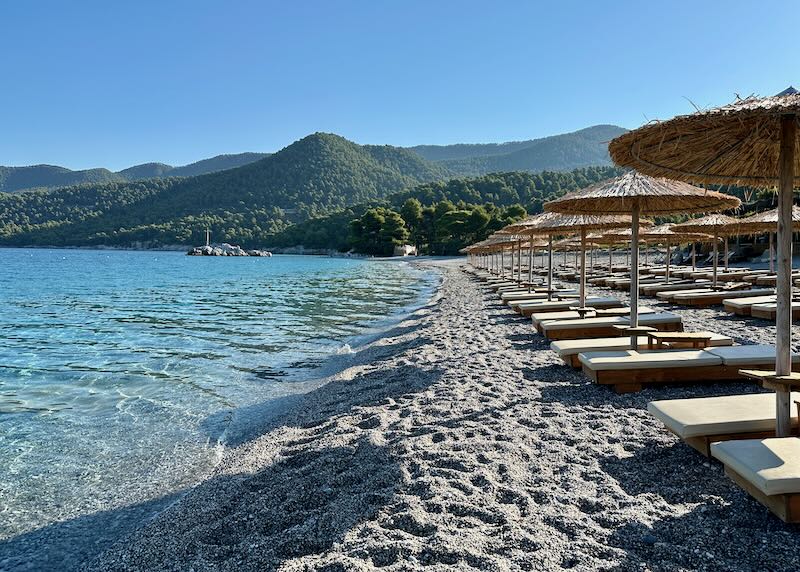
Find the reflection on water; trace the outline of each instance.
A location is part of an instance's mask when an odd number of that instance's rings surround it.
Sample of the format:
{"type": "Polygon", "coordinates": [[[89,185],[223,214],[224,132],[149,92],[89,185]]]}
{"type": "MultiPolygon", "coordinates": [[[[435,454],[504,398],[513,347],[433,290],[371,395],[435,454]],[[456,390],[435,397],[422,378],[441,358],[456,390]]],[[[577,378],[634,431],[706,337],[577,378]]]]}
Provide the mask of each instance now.
{"type": "Polygon", "coordinates": [[[312,257],[234,258],[199,258],[175,253],[0,249],[0,335],[0,538],[7,538],[68,517],[158,497],[194,482],[211,468],[221,452],[215,438],[224,433],[228,410],[311,389],[310,370],[421,300],[431,286],[431,280],[406,264],[312,257]],[[223,425],[210,432],[205,421],[212,417],[223,425]]]}

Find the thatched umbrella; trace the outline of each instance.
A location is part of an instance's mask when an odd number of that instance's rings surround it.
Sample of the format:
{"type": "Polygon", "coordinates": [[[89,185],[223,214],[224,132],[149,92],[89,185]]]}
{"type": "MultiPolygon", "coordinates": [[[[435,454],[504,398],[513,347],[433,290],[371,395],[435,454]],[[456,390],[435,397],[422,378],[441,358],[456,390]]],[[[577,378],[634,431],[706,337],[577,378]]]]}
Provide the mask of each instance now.
{"type": "MultiPolygon", "coordinates": [[[[651,215],[680,213],[693,213],[725,210],[740,206],[739,199],[719,192],[697,188],[686,183],[651,177],[634,172],[628,172],[622,176],[593,185],[582,190],[567,194],[561,198],[545,203],[544,207],[546,211],[574,214],[592,213],[615,214],[630,213],[632,218],[631,285],[630,291],[631,299],[630,327],[638,328],[638,267],[639,217],[643,215],[651,215]]],[[[636,347],[639,335],[634,331],[631,335],[632,347],[636,347]]]]}
{"type": "Polygon", "coordinates": [[[669,283],[670,275],[671,252],[670,248],[672,244],[678,244],[682,242],[703,242],[712,240],[716,241],[713,236],[701,233],[681,232],[675,225],[669,224],[663,224],[644,231],[640,236],[666,246],[666,260],[665,281],[669,283]]]}
{"type": "MultiPolygon", "coordinates": [[[[764,187],[778,187],[778,262],[776,330],[777,334],[775,376],[779,378],[791,375],[791,250],[793,189],[800,180],[800,153],[797,153],[800,115],[800,93],[790,88],[775,96],[764,98],[751,97],[739,99],[731,104],[647,125],[618,137],[608,146],[615,163],[636,168],[653,176],[667,176],[685,181],[719,184],[737,184],[764,187]]],[[[777,417],[776,432],[778,436],[789,436],[791,411],[789,383],[771,382],[777,389],[777,417]]]]}
{"type": "MultiPolygon", "coordinates": [[[[591,230],[601,230],[631,226],[631,218],[627,216],[566,215],[551,213],[544,213],[524,222],[528,223],[520,226],[512,225],[516,232],[525,233],[533,235],[548,235],[552,240],[552,235],[558,235],[580,233],[580,240],[578,244],[580,248],[580,284],[579,305],[582,310],[585,306],[586,294],[586,252],[587,232],[591,230]]],[[[549,265],[548,290],[552,290],[552,264],[549,265]]]]}
{"type": "MultiPolygon", "coordinates": [[[[692,219],[680,224],[676,224],[673,229],[680,232],[699,233],[711,234],[714,238],[713,247],[713,272],[712,287],[717,288],[718,256],[718,243],[717,239],[720,237],[727,237],[739,234],[739,219],[718,213],[714,213],[697,219],[692,219]]],[[[726,249],[726,262],[727,260],[727,247],[726,249]]]]}
{"type": "MultiPolygon", "coordinates": [[[[761,212],[739,220],[739,225],[741,234],[751,234],[768,233],[769,237],[769,259],[770,271],[774,272],[773,245],[773,233],[777,230],[779,217],[779,212],[777,208],[772,210],[761,212]]],[[[800,207],[796,206],[792,206],[792,231],[800,231],[800,207]]]]}

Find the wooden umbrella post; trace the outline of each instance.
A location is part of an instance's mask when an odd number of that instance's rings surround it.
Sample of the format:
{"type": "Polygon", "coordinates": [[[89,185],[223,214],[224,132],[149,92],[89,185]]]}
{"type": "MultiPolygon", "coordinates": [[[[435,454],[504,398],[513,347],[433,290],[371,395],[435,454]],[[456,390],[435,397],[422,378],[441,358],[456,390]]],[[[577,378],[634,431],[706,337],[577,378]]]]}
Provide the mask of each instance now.
{"type": "Polygon", "coordinates": [[[548,237],[548,264],[547,281],[548,301],[552,301],[553,277],[553,237],[551,233],[548,237]]]}
{"type": "Polygon", "coordinates": [[[532,235],[529,239],[528,258],[528,292],[530,293],[532,289],[533,267],[534,259],[533,238],[532,235]]]}
{"type": "Polygon", "coordinates": [[[670,274],[670,248],[671,244],[668,240],[666,243],[666,262],[665,279],[665,283],[669,284],[670,274]]]}
{"type": "Polygon", "coordinates": [[[692,270],[696,272],[696,243],[692,243],[692,270]]]}
{"type": "MultiPolygon", "coordinates": [[[[638,266],[639,258],[639,250],[638,246],[639,234],[639,224],[640,206],[638,201],[635,200],[632,213],[631,254],[631,261],[630,265],[631,271],[630,296],[630,328],[638,328],[638,294],[639,270],[638,266]]],[[[631,334],[631,348],[637,350],[638,334],[631,334]]]]}
{"type": "Polygon", "coordinates": [[[580,290],[579,294],[580,298],[580,308],[586,308],[586,231],[586,227],[581,227],[580,263],[580,290]]]}
{"type": "Polygon", "coordinates": [[[518,283],[522,281],[522,240],[518,238],[517,245],[517,281],[518,283]]]}
{"type": "Polygon", "coordinates": [[[774,262],[774,253],[773,232],[768,232],[769,238],[769,267],[770,273],[775,273],[774,262]]]}
{"type": "Polygon", "coordinates": [[[716,227],[714,232],[713,253],[713,273],[712,288],[716,289],[717,285],[717,277],[718,255],[718,237],[716,227]]]}
{"type": "MultiPolygon", "coordinates": [[[[777,245],[777,264],[776,359],[776,376],[782,376],[791,374],[791,301],[792,215],[794,176],[795,146],[797,127],[797,118],[794,114],[782,116],[779,164],[779,177],[777,245]]],[[[781,438],[791,435],[791,392],[785,387],[776,391],[776,435],[781,438]]]]}
{"type": "Polygon", "coordinates": [[[724,270],[727,271],[729,270],[729,264],[728,260],[729,256],[729,239],[726,235],[725,239],[724,250],[724,270]]]}

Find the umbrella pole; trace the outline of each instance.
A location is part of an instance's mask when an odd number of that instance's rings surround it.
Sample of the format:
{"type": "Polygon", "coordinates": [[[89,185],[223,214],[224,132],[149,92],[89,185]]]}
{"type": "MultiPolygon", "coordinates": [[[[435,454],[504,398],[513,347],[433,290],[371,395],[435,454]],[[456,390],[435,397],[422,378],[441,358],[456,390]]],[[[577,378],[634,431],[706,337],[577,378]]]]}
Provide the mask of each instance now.
{"type": "Polygon", "coordinates": [[[518,239],[517,254],[517,272],[518,282],[522,282],[522,243],[521,239],[518,239]]]}
{"type": "MultiPolygon", "coordinates": [[[[781,119],[781,137],[779,163],[780,167],[778,205],[777,264],[776,359],[775,371],[778,376],[791,374],[791,301],[792,215],[796,130],[797,117],[793,115],[784,115],[781,119]]],[[[776,395],[776,437],[788,437],[791,432],[791,401],[789,387],[779,385],[776,395]]]]}
{"type": "Polygon", "coordinates": [[[612,247],[610,244],[608,249],[609,259],[609,274],[614,272],[613,271],[613,266],[612,251],[612,247]]]}
{"type": "Polygon", "coordinates": [[[696,272],[696,243],[692,243],[692,270],[696,272]]]}
{"type": "Polygon", "coordinates": [[[533,268],[534,258],[534,251],[532,243],[533,238],[531,235],[530,239],[528,253],[528,292],[530,293],[532,289],[533,268]]]}
{"type": "Polygon", "coordinates": [[[646,241],[644,243],[644,266],[647,267],[649,266],[649,258],[648,245],[646,241]]]}
{"type": "Polygon", "coordinates": [[[714,241],[713,246],[713,273],[712,288],[716,289],[717,285],[717,277],[718,255],[718,237],[715,229],[714,241]]]}
{"type": "Polygon", "coordinates": [[[582,226],[581,231],[580,263],[580,307],[585,309],[586,305],[586,247],[586,228],[582,226]]]}
{"type": "Polygon", "coordinates": [[[773,233],[769,232],[769,267],[770,273],[775,273],[774,264],[774,254],[773,233]]]}
{"type": "Polygon", "coordinates": [[[666,245],[666,262],[665,281],[668,285],[669,282],[670,274],[670,246],[671,246],[669,242],[667,242],[666,245]]]}
{"type": "Polygon", "coordinates": [[[724,267],[725,271],[729,271],[729,260],[728,262],[729,254],[729,237],[725,237],[724,254],[724,267]]]}
{"type": "Polygon", "coordinates": [[[553,274],[553,239],[552,235],[549,235],[548,246],[548,268],[547,279],[548,301],[552,301],[552,290],[553,286],[552,282],[553,274]]]}
{"type": "MultiPolygon", "coordinates": [[[[632,215],[631,256],[631,261],[630,266],[631,270],[630,297],[630,328],[638,328],[638,292],[639,270],[638,266],[639,252],[638,244],[639,238],[639,224],[640,206],[638,200],[634,205],[632,215]]],[[[635,333],[631,335],[631,348],[636,350],[638,343],[638,334],[635,333]]]]}

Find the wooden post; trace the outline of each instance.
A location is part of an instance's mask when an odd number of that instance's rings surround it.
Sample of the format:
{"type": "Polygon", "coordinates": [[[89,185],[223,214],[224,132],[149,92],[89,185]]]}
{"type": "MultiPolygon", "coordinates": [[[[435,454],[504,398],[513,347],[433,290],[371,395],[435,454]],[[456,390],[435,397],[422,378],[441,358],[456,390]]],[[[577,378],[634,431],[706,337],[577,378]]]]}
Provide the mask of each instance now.
{"type": "Polygon", "coordinates": [[[774,254],[773,233],[769,232],[769,267],[770,273],[775,273],[774,264],[774,254]]]}
{"type": "Polygon", "coordinates": [[[581,227],[580,263],[580,288],[579,295],[581,308],[586,308],[586,227],[581,227]]]}
{"type": "Polygon", "coordinates": [[[696,244],[698,243],[692,243],[692,270],[696,272],[696,244]]]}
{"type": "MultiPolygon", "coordinates": [[[[781,116],[781,137],[780,141],[778,207],[777,250],[777,282],[776,294],[777,300],[776,323],[776,375],[788,375],[791,371],[791,301],[792,285],[791,281],[792,241],[792,216],[795,151],[797,127],[797,116],[793,115],[781,116]]],[[[791,433],[791,405],[790,392],[784,389],[776,392],[776,437],[788,437],[791,433]]]]}
{"type": "MultiPolygon", "coordinates": [[[[630,270],[631,274],[630,293],[630,327],[634,328],[638,327],[638,286],[639,270],[638,266],[639,258],[639,226],[640,206],[638,201],[636,201],[633,208],[632,217],[631,252],[631,257],[630,270]]],[[[638,337],[637,333],[631,336],[631,348],[637,350],[638,337]]]]}
{"type": "Polygon", "coordinates": [[[609,244],[608,252],[609,256],[609,273],[613,273],[613,265],[612,250],[612,246],[613,245],[609,244]]]}
{"type": "Polygon", "coordinates": [[[521,267],[522,259],[522,240],[518,238],[517,245],[517,281],[518,283],[522,281],[522,265],[521,267]]]}
{"type": "Polygon", "coordinates": [[[728,262],[729,254],[729,237],[725,237],[724,252],[724,267],[725,271],[729,271],[729,260],[728,262]]]}
{"type": "Polygon", "coordinates": [[[533,237],[532,234],[529,238],[528,259],[528,292],[530,293],[532,290],[533,264],[534,260],[533,237]]]}
{"type": "Polygon", "coordinates": [[[552,301],[552,291],[553,285],[552,281],[553,275],[553,238],[552,234],[548,236],[548,268],[547,279],[548,301],[552,301]]]}
{"type": "Polygon", "coordinates": [[[714,231],[713,254],[713,273],[712,288],[716,289],[717,285],[717,273],[718,251],[718,239],[716,227],[714,231]]]}
{"type": "Polygon", "coordinates": [[[665,281],[668,285],[670,277],[670,263],[671,261],[670,248],[671,244],[668,240],[666,243],[666,262],[665,281]]]}

